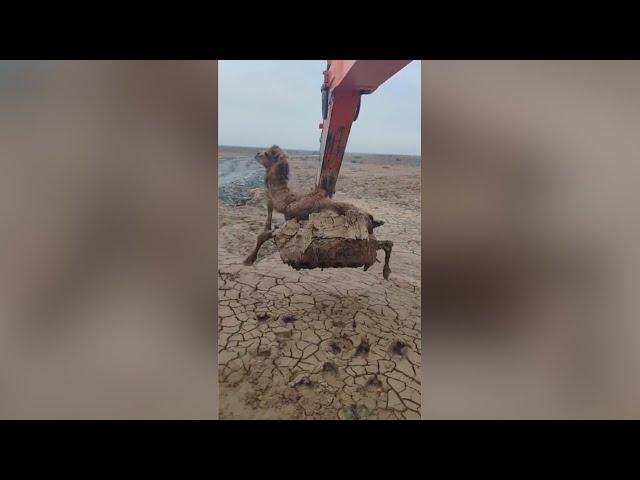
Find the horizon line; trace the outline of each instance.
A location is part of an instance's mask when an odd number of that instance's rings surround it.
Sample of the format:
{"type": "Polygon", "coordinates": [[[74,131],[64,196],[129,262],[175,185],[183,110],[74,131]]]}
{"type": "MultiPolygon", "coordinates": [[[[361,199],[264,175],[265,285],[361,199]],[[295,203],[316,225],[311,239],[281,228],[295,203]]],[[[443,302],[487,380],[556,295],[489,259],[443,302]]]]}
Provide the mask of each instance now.
{"type": "MultiPolygon", "coordinates": [[[[418,157],[422,157],[421,153],[408,154],[404,153],[371,152],[361,152],[345,150],[345,154],[349,154],[354,155],[354,154],[365,155],[382,155],[399,156],[418,157]]],[[[251,148],[259,150],[266,147],[262,147],[251,145],[240,145],[218,144],[218,148],[223,147],[228,147],[251,148]]],[[[295,151],[314,152],[319,156],[319,149],[316,150],[312,149],[304,148],[286,147],[285,150],[295,151]]]]}

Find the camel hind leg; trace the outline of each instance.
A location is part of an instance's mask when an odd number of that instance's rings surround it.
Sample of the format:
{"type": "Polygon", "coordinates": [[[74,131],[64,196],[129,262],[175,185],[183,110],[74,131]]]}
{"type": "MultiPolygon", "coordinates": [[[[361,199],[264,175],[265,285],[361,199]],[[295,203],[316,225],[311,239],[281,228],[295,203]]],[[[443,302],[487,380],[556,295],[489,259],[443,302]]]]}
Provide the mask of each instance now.
{"type": "Polygon", "coordinates": [[[270,231],[264,231],[258,235],[256,246],[249,256],[243,261],[244,265],[248,266],[252,265],[255,261],[258,253],[263,243],[272,238],[273,238],[273,233],[270,231]]]}
{"type": "Polygon", "coordinates": [[[378,245],[377,249],[379,250],[381,249],[385,251],[385,261],[383,269],[383,276],[385,280],[388,280],[391,272],[389,265],[390,257],[393,245],[393,241],[377,241],[377,245],[378,245]]]}

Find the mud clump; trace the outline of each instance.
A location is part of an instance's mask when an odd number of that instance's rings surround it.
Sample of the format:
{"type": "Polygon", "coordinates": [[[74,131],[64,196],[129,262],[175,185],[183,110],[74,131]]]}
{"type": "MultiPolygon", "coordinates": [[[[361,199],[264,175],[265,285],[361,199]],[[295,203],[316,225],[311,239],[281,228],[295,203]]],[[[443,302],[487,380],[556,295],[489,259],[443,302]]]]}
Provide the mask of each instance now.
{"type": "Polygon", "coordinates": [[[373,229],[383,224],[383,222],[374,220],[372,216],[350,205],[343,215],[329,210],[310,213],[307,220],[299,221],[291,218],[279,229],[273,232],[262,233],[258,238],[256,249],[247,259],[247,265],[252,264],[259,249],[268,234],[274,239],[282,261],[295,269],[354,268],[362,267],[366,270],[376,262],[378,250],[385,250],[385,267],[383,271],[383,278],[388,279],[390,271],[389,260],[393,245],[392,241],[378,241],[373,233],[373,229]]]}

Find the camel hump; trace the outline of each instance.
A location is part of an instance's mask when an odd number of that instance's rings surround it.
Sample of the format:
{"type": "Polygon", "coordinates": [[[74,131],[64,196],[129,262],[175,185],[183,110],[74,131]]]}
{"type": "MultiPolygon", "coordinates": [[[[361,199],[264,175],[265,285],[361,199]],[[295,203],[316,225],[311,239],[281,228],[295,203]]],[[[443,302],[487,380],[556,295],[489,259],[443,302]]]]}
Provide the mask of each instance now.
{"type": "Polygon", "coordinates": [[[288,154],[280,147],[279,146],[274,144],[269,148],[268,152],[267,152],[269,156],[277,160],[278,161],[285,160],[288,158],[288,154]]]}

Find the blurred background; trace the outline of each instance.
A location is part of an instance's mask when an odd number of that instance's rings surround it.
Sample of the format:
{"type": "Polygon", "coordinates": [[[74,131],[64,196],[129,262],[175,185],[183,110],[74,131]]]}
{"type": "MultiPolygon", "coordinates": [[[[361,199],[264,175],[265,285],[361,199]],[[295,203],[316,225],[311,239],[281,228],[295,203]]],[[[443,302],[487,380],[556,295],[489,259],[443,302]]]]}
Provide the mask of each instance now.
{"type": "Polygon", "coordinates": [[[0,293],[0,418],[213,418],[217,417],[216,358],[216,235],[217,61],[194,61],[4,61],[0,63],[0,190],[2,211],[0,293]]]}
{"type": "Polygon", "coordinates": [[[422,78],[423,206],[422,214],[423,350],[423,418],[640,418],[640,307],[639,202],[640,104],[640,61],[424,61],[422,78]]]}

